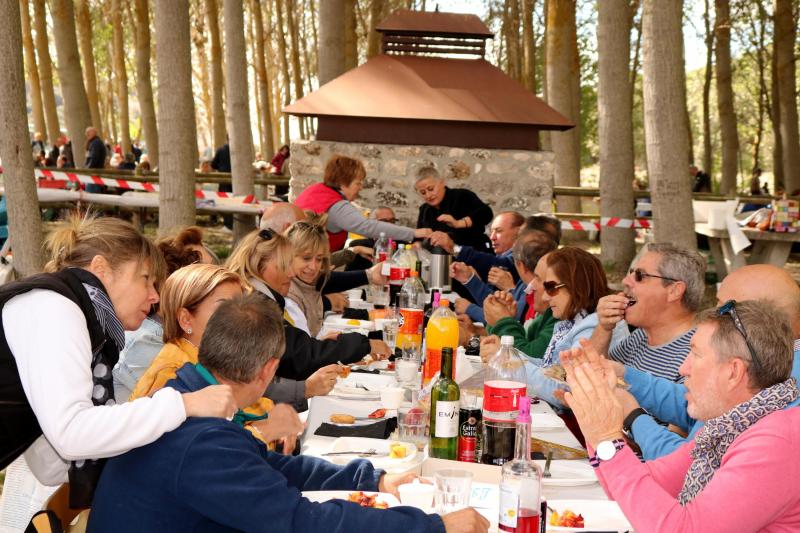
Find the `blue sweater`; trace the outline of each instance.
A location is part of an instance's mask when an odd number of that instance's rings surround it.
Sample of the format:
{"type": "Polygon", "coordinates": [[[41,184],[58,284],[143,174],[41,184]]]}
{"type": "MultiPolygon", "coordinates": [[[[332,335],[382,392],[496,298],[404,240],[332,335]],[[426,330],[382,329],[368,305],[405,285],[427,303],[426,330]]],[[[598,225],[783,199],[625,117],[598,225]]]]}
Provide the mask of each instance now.
{"type": "MultiPolygon", "coordinates": [[[[441,518],[410,507],[398,507],[386,510],[364,508],[343,499],[314,504],[300,495],[303,490],[376,490],[382,471],[375,470],[367,460],[355,460],[344,466],[336,466],[321,459],[304,456],[286,456],[270,452],[246,430],[231,422],[216,418],[189,418],[183,425],[150,444],[109,460],[100,479],[89,520],[88,532],[252,532],[275,531],[312,532],[364,531],[399,532],[445,532],[441,518]]],[[[177,378],[167,384],[183,392],[198,390],[206,385],[192,365],[186,365],[179,370],[177,378]]]]}
{"type": "Polygon", "coordinates": [[[470,246],[463,246],[454,260],[462,262],[474,268],[481,279],[486,279],[489,271],[492,267],[504,267],[511,273],[515,281],[520,278],[516,270],[511,249],[499,255],[479,251],[470,246]]]}
{"type": "MultiPolygon", "coordinates": [[[[466,313],[473,322],[481,322],[485,323],[485,316],[482,306],[485,298],[497,290],[494,286],[484,282],[475,274],[463,285],[467,288],[477,304],[469,303],[466,313]]],[[[528,285],[519,279],[511,292],[517,304],[516,319],[521,322],[523,321],[525,309],[525,290],[528,285]]]]}
{"type": "MultiPolygon", "coordinates": [[[[692,419],[687,412],[687,403],[685,396],[687,390],[685,386],[626,366],[624,378],[631,386],[630,392],[644,409],[652,416],[644,415],[637,417],[631,428],[635,441],[640,446],[644,460],[652,460],[670,454],[693,437],[703,426],[703,422],[692,419]],[[683,438],[657,422],[655,418],[676,426],[688,433],[688,439],[683,438]]],[[[796,343],[791,376],[800,382],[800,347],[796,343]]],[[[800,405],[800,398],[789,406],[793,407],[800,405]]]]}

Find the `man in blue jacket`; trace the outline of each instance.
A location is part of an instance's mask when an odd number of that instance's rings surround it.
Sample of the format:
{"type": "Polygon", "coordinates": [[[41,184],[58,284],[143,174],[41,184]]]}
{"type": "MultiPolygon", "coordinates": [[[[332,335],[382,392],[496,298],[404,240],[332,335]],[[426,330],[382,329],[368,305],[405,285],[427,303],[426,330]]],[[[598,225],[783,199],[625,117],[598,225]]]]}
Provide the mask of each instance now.
{"type": "Polygon", "coordinates": [[[183,392],[192,392],[213,384],[230,386],[239,408],[230,421],[217,418],[191,418],[153,443],[109,460],[104,470],[93,502],[88,532],[142,532],[306,531],[459,532],[488,531],[488,522],[470,508],[440,517],[409,507],[374,509],[339,499],[314,504],[302,496],[301,490],[354,490],[395,492],[398,485],[416,477],[412,474],[391,476],[373,468],[367,460],[357,460],[339,467],[318,458],[286,456],[271,452],[242,425],[254,417],[241,409],[258,401],[272,378],[284,349],[284,331],[280,312],[274,303],[255,294],[222,303],[208,323],[199,349],[198,364],[186,364],[167,385],[183,392]]]}
{"type": "MultiPolygon", "coordinates": [[[[611,368],[631,386],[629,392],[618,392],[627,416],[624,422],[624,430],[640,446],[644,460],[651,460],[669,454],[696,434],[703,427],[703,423],[692,419],[687,412],[686,389],[684,385],[660,378],[613,361],[605,360],[604,364],[611,368]],[[689,436],[685,438],[662,425],[659,421],[671,424],[689,436]]],[[[718,290],[717,299],[719,307],[730,300],[741,301],[760,299],[768,301],[788,315],[795,339],[800,339],[800,288],[788,272],[776,266],[759,264],[741,267],[727,276],[718,290]]],[[[794,361],[791,375],[800,382],[800,341],[794,340],[794,361]]],[[[790,406],[797,406],[800,401],[795,401],[790,406]]]]}

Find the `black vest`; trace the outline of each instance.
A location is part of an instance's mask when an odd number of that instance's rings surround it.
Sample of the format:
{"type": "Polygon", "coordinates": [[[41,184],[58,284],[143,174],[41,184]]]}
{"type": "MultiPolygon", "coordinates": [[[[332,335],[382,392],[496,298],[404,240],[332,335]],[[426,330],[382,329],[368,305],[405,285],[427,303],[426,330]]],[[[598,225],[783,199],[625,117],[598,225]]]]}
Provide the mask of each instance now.
{"type": "MultiPolygon", "coordinates": [[[[29,403],[21,384],[15,359],[6,341],[4,326],[0,319],[0,469],[4,468],[25,451],[43,433],[29,403]]],[[[96,316],[93,305],[83,285],[83,281],[89,282],[91,277],[97,282],[93,275],[83,269],[68,269],[52,274],[40,274],[0,287],[0,313],[7,302],[15,296],[37,289],[51,290],[69,299],[79,306],[84,315],[90,337],[93,355],[103,350],[115,364],[119,354],[112,340],[106,341],[106,336],[96,316]]],[[[56,352],[51,357],[59,357],[56,352]]]]}

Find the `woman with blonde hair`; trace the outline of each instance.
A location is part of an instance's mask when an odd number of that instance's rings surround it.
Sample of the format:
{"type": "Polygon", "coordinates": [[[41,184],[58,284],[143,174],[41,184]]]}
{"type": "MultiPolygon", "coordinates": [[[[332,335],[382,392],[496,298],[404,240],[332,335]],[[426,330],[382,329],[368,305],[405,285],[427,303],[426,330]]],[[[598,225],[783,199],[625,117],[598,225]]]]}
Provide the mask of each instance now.
{"type": "Polygon", "coordinates": [[[163,258],[154,245],[129,223],[113,218],[81,218],[76,216],[50,235],[47,244],[52,256],[45,273],[0,287],[0,305],[2,309],[2,330],[0,354],[0,470],[24,452],[30,468],[42,484],[57,485],[69,479],[72,507],[89,506],[105,458],[151,443],[183,423],[187,416],[229,417],[237,409],[229,387],[219,386],[184,395],[171,388],[124,406],[116,406],[111,371],[124,344],[124,331],[137,329],[159,298],[155,288],[164,270],[163,258]]]}
{"type": "MultiPolygon", "coordinates": [[[[127,332],[125,336],[125,345],[120,354],[119,360],[112,372],[117,403],[127,401],[138,381],[164,346],[162,321],[157,304],[151,307],[151,312],[137,331],[127,332]]],[[[181,229],[173,235],[160,239],[156,244],[166,263],[166,276],[185,266],[196,263],[219,264],[219,258],[203,243],[203,230],[195,225],[181,229]]]]}
{"type": "Polygon", "coordinates": [[[339,362],[350,363],[358,361],[371,352],[386,358],[389,354],[388,346],[380,340],[371,340],[357,333],[340,334],[336,339],[317,340],[293,325],[291,319],[286,312],[286,300],[294,273],[292,269],[293,249],[289,239],[268,229],[263,229],[249,234],[241,241],[228,260],[227,267],[241,275],[250,286],[265,297],[275,300],[284,312],[286,339],[286,349],[277,371],[277,376],[297,380],[305,380],[318,369],[339,362]]]}

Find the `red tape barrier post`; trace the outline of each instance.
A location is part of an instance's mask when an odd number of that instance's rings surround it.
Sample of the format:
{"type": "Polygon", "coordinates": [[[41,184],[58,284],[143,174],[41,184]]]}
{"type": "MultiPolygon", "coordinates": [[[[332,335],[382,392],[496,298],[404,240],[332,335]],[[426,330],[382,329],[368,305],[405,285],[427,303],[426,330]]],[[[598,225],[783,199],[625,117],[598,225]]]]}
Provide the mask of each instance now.
{"type": "Polygon", "coordinates": [[[652,229],[651,221],[647,219],[624,219],[617,217],[601,217],[600,222],[579,220],[561,220],[561,226],[563,230],[590,231],[600,231],[605,227],[611,227],[633,229],[641,228],[642,229],[652,229]]]}

